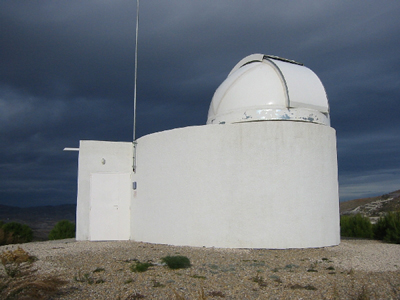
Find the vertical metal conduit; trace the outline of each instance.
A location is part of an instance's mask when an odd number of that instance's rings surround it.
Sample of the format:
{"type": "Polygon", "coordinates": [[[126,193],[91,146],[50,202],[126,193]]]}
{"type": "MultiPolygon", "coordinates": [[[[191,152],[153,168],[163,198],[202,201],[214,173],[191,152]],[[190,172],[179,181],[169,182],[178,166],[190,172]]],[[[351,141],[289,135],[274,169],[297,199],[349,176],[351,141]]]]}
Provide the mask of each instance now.
{"type": "Polygon", "coordinates": [[[136,27],[135,48],[135,62],[134,83],[134,95],[133,116],[133,172],[136,172],[136,150],[137,146],[136,137],[136,109],[137,89],[137,70],[138,58],[137,60],[138,54],[138,38],[139,18],[139,0],[137,0],[136,22],[136,27]]]}

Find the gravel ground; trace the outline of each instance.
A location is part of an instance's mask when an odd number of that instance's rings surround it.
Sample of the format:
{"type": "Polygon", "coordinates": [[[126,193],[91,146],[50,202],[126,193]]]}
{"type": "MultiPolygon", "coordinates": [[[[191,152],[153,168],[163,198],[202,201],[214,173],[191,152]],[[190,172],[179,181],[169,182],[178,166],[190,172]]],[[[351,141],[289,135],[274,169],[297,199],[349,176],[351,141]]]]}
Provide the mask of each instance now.
{"type": "Polygon", "coordinates": [[[53,299],[190,299],[400,299],[400,245],[380,243],[380,241],[344,239],[339,246],[315,249],[262,250],[183,247],[125,241],[103,242],[77,242],[73,240],[50,241],[0,247],[0,253],[20,247],[39,259],[33,264],[38,270],[35,276],[57,275],[68,282],[53,299]],[[190,259],[192,266],[186,269],[172,270],[161,264],[160,258],[168,255],[183,255],[190,259]],[[149,261],[156,264],[143,273],[132,272],[129,267],[136,264],[135,260],[142,262],[149,261]]]}

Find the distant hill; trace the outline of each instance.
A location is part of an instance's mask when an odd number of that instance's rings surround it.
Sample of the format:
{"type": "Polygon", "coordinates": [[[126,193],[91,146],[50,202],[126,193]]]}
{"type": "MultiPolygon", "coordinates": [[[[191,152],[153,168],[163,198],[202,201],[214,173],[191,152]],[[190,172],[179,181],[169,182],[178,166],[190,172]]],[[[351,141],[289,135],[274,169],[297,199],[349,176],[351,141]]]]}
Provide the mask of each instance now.
{"type": "Polygon", "coordinates": [[[359,213],[370,218],[373,223],[381,216],[388,212],[395,211],[400,211],[400,190],[398,190],[393,192],[379,196],[375,197],[365,198],[352,200],[340,203],[340,215],[355,214],[359,213]]]}
{"type": "Polygon", "coordinates": [[[76,215],[76,204],[64,204],[66,205],[50,206],[28,207],[23,208],[10,206],[0,205],[0,221],[9,222],[18,222],[30,226],[34,233],[34,240],[46,240],[50,231],[58,221],[65,219],[75,223],[76,215]]]}

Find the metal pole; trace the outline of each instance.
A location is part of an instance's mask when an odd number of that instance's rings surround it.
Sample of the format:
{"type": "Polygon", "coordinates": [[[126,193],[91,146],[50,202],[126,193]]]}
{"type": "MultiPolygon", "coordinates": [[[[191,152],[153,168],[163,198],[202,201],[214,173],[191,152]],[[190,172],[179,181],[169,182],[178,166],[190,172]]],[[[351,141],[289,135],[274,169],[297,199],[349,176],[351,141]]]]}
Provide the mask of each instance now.
{"type": "Polygon", "coordinates": [[[136,24],[136,32],[135,51],[135,65],[134,84],[134,101],[133,114],[134,112],[133,121],[133,142],[137,141],[136,140],[136,108],[137,88],[137,66],[138,46],[138,37],[139,17],[139,0],[137,0],[137,5],[136,24]]]}
{"type": "Polygon", "coordinates": [[[137,64],[138,58],[137,60],[138,54],[138,37],[139,17],[139,0],[137,0],[137,4],[136,25],[136,30],[135,51],[135,63],[134,84],[134,97],[133,118],[133,172],[136,172],[136,148],[137,144],[136,139],[136,110],[137,90],[137,64]]]}

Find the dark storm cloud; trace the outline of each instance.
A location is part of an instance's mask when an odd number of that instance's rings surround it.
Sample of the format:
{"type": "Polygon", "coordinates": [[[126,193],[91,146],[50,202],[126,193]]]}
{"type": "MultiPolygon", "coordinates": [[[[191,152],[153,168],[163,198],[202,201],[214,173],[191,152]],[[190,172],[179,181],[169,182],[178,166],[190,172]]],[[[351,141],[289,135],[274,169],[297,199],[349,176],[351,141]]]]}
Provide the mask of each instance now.
{"type": "Polygon", "coordinates": [[[111,5],[103,5],[101,12],[95,3],[73,2],[67,8],[65,3],[59,8],[54,1],[50,3],[46,1],[37,3],[29,2],[17,5],[11,9],[2,10],[1,27],[9,30],[1,31],[3,56],[5,64],[0,76],[6,82],[33,94],[50,97],[58,96],[87,97],[107,97],[123,95],[123,90],[126,86],[133,73],[132,68],[133,64],[130,58],[133,47],[132,37],[134,33],[128,31],[126,24],[129,19],[128,11],[120,7],[120,17],[115,12],[112,19],[111,5]],[[20,12],[17,7],[22,7],[20,12]]]}
{"type": "MultiPolygon", "coordinates": [[[[140,2],[139,61],[137,119],[138,136],[162,130],[205,123],[209,104],[215,90],[239,60],[252,53],[273,54],[302,62],[319,76],[326,89],[330,103],[332,126],[337,130],[340,189],[342,200],[384,193],[400,188],[400,71],[400,56],[398,52],[400,44],[400,3],[393,1],[223,1],[148,0],[140,2]]],[[[29,205],[72,203],[76,201],[77,152],[61,152],[64,147],[78,147],[80,139],[114,140],[128,141],[132,140],[134,62],[136,1],[71,1],[1,1],[0,6],[0,163],[0,204],[29,205]]]]}

